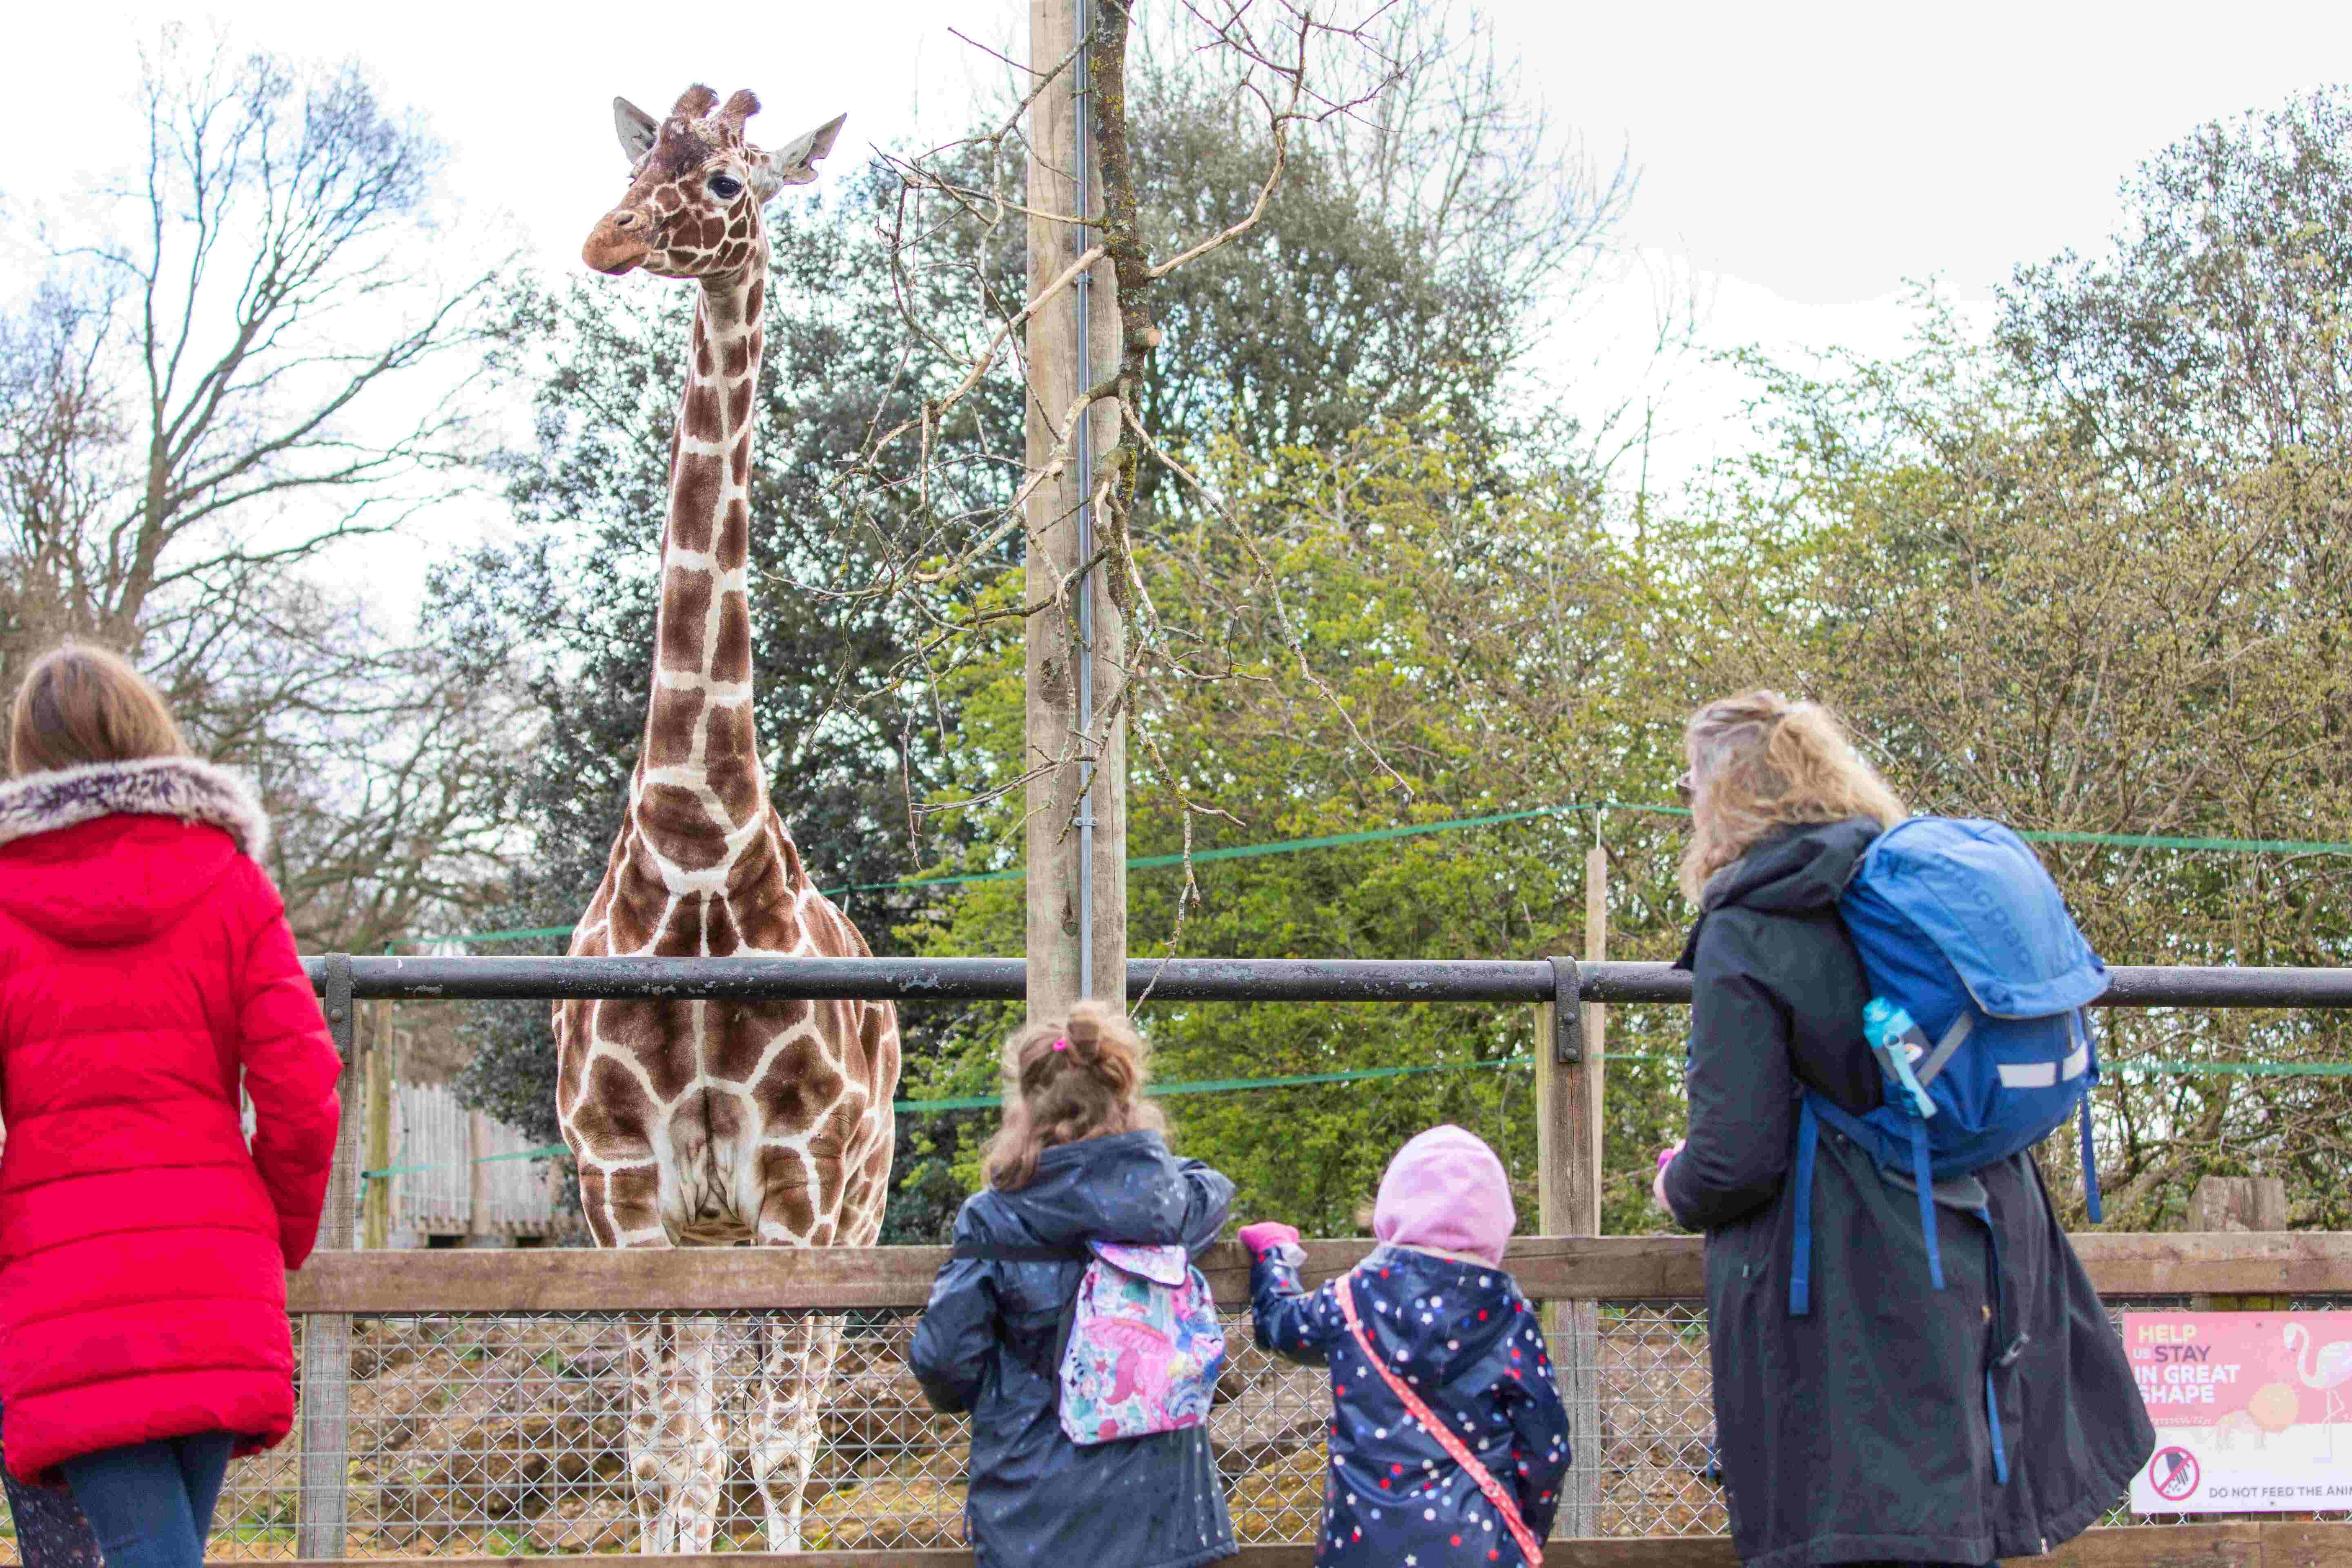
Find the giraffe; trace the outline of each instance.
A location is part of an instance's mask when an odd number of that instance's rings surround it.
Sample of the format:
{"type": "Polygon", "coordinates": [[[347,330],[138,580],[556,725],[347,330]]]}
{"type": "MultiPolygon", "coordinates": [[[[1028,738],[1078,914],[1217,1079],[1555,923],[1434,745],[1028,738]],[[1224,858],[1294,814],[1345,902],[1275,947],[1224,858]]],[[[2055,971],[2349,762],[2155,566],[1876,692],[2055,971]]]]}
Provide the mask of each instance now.
{"type": "MultiPolygon", "coordinates": [[[[768,257],[761,206],[784,185],[810,183],[843,124],[839,117],[774,153],[747,143],[743,126],[760,105],[749,90],[727,100],[697,84],[661,122],[615,99],[615,125],[632,172],[626,195],[597,222],[582,251],[588,267],[611,276],[643,269],[698,285],[686,385],[673,438],[649,707],[623,825],[601,884],[572,940],[573,955],[857,955],[870,951],[854,925],[814,889],[767,789],[753,720],[748,581],[750,458],[768,257]]],[[[782,1001],[752,1004],[635,999],[557,1003],[558,1111],[594,1241],[604,1247],[872,1245],[879,1233],[890,1165],[900,1040],[888,1003],[782,1001]]],[[[709,1551],[726,1481],[728,1442],[716,1399],[717,1324],[691,1320],[630,1326],[628,1439],[642,1552],[692,1553],[709,1551]]],[[[747,1446],[772,1552],[795,1551],[841,1325],[810,1316],[761,1333],[747,1446]]]]}

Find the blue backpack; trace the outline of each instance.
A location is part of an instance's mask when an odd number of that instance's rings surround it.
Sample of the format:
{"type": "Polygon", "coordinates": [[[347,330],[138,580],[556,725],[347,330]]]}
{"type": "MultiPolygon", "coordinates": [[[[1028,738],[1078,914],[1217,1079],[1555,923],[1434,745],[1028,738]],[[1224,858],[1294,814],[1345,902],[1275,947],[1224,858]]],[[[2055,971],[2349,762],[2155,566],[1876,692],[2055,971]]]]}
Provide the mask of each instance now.
{"type": "MultiPolygon", "coordinates": [[[[1885,1083],[1884,1103],[1858,1118],[1809,1087],[1802,1092],[1794,1175],[1797,1199],[1790,1313],[1809,1312],[1811,1185],[1819,1121],[1828,1122],[1916,1189],[1932,1285],[1943,1289],[1934,1183],[1967,1174],[2033,1146],[2072,1118],[2080,1118],[2084,1173],[2091,1218],[2101,1219],[2087,1093],[2099,1073],[2086,1006],[2108,988],[2108,974],[2071,919],[2060,892],[2032,849],[2011,829],[1990,821],[1920,817],[1897,825],[1873,842],[1842,895],[1840,911],[1873,990],[1864,1024],[1885,1083]]],[[[1997,1313],[2000,1287],[1997,1236],[1992,1266],[1997,1313]]],[[[2013,1360],[2023,1340],[2008,1344],[1998,1364],[2013,1360]]],[[[1995,1456],[2000,1456],[1997,1406],[1992,1409],[1995,1456]]]]}

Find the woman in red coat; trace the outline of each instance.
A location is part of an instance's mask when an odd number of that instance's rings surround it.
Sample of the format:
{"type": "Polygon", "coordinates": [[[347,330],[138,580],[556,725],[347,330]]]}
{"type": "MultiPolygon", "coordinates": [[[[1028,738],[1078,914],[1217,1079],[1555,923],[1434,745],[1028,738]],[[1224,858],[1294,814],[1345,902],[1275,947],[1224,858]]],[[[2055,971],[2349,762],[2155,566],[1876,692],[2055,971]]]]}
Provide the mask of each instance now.
{"type": "Polygon", "coordinates": [[[191,758],[162,699],[124,660],[70,643],[34,663],[13,706],[9,783],[0,786],[0,1446],[15,1476],[70,1485],[113,1568],[197,1565],[228,1458],[278,1444],[290,1430],[294,1401],[284,1270],[301,1265],[316,1236],[339,1118],[337,1056],[297,956],[279,898],[260,865],[268,823],[241,779],[191,758]],[[240,1087],[257,1118],[250,1151],[240,1127],[240,1087]]]}

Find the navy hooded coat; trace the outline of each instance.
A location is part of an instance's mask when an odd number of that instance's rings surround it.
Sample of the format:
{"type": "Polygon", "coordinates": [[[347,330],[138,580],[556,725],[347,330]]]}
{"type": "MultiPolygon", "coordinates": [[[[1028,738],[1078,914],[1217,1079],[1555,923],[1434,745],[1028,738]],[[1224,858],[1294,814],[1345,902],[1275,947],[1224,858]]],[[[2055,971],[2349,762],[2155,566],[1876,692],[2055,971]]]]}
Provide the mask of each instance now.
{"type": "MultiPolygon", "coordinates": [[[[1188,1568],[1223,1560],[1236,1551],[1222,1481],[1204,1427],[1091,1446],[1074,1445],[1060,1429],[1055,1354],[1064,1309],[1075,1297],[1086,1265],[958,1258],[942,1268],[908,1354],[910,1366],[935,1407],[973,1415],[966,1521],[978,1568],[1188,1568]]],[[[1217,1238],[1232,1196],[1232,1182],[1202,1163],[1173,1158],[1159,1132],[1137,1131],[1045,1149],[1031,1184],[1014,1191],[986,1189],[965,1201],[952,1234],[959,1249],[1079,1247],[1087,1239],[1186,1247],[1195,1258],[1217,1238]]]]}
{"type": "MultiPolygon", "coordinates": [[[[1384,1246],[1349,1276],[1359,1318],[1383,1359],[1517,1500],[1522,1519],[1538,1540],[1549,1534],[1570,1458],[1568,1423],[1537,1315],[1503,1268],[1395,1246],[1384,1246]]],[[[1524,1563],[1516,1542],[1475,1482],[1416,1421],[1363,1356],[1342,1315],[1332,1282],[1306,1293],[1287,1249],[1278,1248],[1253,1267],[1256,1342],[1296,1362],[1330,1367],[1335,1411],[1328,1445],[1330,1468],[1316,1563],[1321,1568],[1486,1568],[1524,1563]]]]}
{"type": "Polygon", "coordinates": [[[1837,911],[1838,899],[1879,826],[1863,818],[1775,833],[1712,880],[1681,964],[1694,974],[1687,1146],[1668,1168],[1664,1186],[1677,1221],[1706,1234],[1706,1271],[1716,1415],[1734,1545],[1749,1568],[1885,1561],[1971,1563],[2038,1554],[2083,1531],[2122,1498],[2154,1438],[2120,1342],[2051,1207],[2032,1154],[2021,1153],[1937,1187],[1945,1290],[1932,1289],[1915,1190],[1832,1127],[1822,1127],[1813,1185],[1811,1312],[1791,1316],[1789,1280],[1795,1225],[1788,1193],[1801,1079],[1857,1114],[1880,1103],[1881,1085],[1860,1025],[1870,987],[1837,911]],[[2001,1268],[1997,1299],[1991,1243],[1979,1206],[1997,1227],[2001,1268]],[[1988,1373],[2000,1403],[1997,1435],[1986,1406],[1988,1373]],[[2010,1477],[1999,1481],[1991,1450],[2000,1441],[2010,1477]]]}

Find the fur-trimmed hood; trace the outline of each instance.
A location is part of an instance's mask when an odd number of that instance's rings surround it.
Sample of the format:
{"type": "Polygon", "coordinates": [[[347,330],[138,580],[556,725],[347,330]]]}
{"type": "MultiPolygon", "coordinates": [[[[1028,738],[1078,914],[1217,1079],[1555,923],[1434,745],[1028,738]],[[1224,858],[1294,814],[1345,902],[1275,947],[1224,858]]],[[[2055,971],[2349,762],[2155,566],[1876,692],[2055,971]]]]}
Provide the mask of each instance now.
{"type": "Polygon", "coordinates": [[[107,948],[148,942],[185,920],[232,881],[266,890],[269,879],[252,858],[267,848],[267,824],[249,787],[236,774],[191,759],[170,758],[45,772],[0,785],[0,923],[11,918],[73,948],[107,948]]]}
{"type": "Polygon", "coordinates": [[[169,816],[226,829],[240,852],[258,862],[266,856],[270,826],[250,783],[241,773],[192,758],[164,757],[121,763],[105,763],[37,773],[0,784],[0,846],[112,815],[147,815],[169,816]]]}

